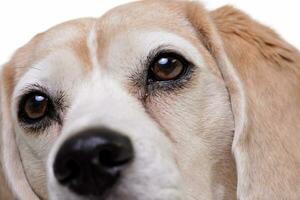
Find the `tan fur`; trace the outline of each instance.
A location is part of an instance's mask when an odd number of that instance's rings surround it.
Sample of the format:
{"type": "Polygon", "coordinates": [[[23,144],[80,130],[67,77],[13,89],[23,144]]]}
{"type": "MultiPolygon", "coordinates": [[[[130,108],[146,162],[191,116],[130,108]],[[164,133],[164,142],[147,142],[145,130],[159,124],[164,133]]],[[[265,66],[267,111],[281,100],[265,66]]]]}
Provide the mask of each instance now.
{"type": "Polygon", "coordinates": [[[92,18],[84,18],[86,19],[75,20],[69,21],[56,26],[50,29],[45,32],[38,34],[27,44],[21,48],[16,51],[11,60],[7,65],[8,67],[4,67],[4,71],[6,71],[6,68],[10,68],[9,66],[13,66],[16,71],[14,74],[14,81],[18,81],[19,78],[33,65],[41,60],[52,52],[58,49],[71,49],[79,58],[87,71],[91,65],[86,44],[86,35],[91,28],[95,20],[92,18]],[[68,38],[65,37],[68,36],[68,38]]]}
{"type": "MultiPolygon", "coordinates": [[[[57,49],[66,48],[71,49],[78,57],[85,71],[91,71],[92,65],[86,39],[90,30],[95,29],[98,37],[97,44],[98,59],[102,67],[107,66],[110,61],[107,57],[111,43],[122,33],[137,29],[145,31],[153,31],[162,30],[175,33],[195,45],[203,57],[209,68],[221,85],[226,87],[228,93],[224,98],[230,98],[231,110],[227,112],[228,124],[214,125],[215,130],[205,124],[209,122],[199,120],[198,134],[211,146],[201,153],[205,156],[192,160],[194,164],[178,162],[179,158],[185,157],[179,153],[187,150],[189,145],[181,141],[189,141],[187,135],[173,135],[169,130],[177,129],[167,125],[177,113],[171,110],[179,109],[172,104],[180,104],[179,100],[185,101],[184,95],[195,95],[190,87],[178,96],[172,95],[168,98],[145,102],[149,113],[163,127],[176,148],[178,166],[182,171],[187,170],[182,174],[187,179],[186,184],[192,186],[186,189],[200,196],[201,186],[206,187],[207,198],[240,199],[300,199],[300,170],[300,137],[299,133],[300,127],[300,68],[300,53],[294,48],[285,42],[270,29],[256,22],[242,12],[230,7],[224,7],[208,13],[202,6],[195,2],[175,1],[164,0],[160,1],[151,0],[138,2],[119,7],[109,12],[99,19],[84,19],[71,21],[55,27],[38,35],[22,48],[17,51],[10,62],[6,64],[2,73],[6,103],[3,107],[9,108],[10,98],[15,85],[30,67],[57,49]],[[193,180],[195,174],[208,174],[204,171],[197,173],[204,162],[217,161],[209,167],[209,180],[193,180]],[[234,120],[235,126],[234,135],[219,134],[222,128],[227,129],[231,128],[232,113],[234,120]],[[211,195],[210,191],[215,191],[218,185],[222,186],[221,197],[211,195]],[[59,41],[66,33],[70,34],[68,38],[59,41]],[[168,112],[158,112],[164,109],[172,111],[168,112]]],[[[2,191],[7,191],[0,171],[0,199],[10,199],[9,194],[2,191]]],[[[39,185],[32,188],[34,192],[46,190],[39,185]]],[[[199,113],[199,119],[205,115],[214,117],[213,113],[199,113]]],[[[129,90],[136,91],[135,86],[129,86],[129,90]]],[[[220,93],[224,92],[220,87],[215,90],[220,93]]],[[[197,105],[194,109],[201,109],[203,105],[197,105]]],[[[22,163],[18,163],[17,169],[22,168],[22,163]]],[[[18,171],[23,177],[25,174],[18,171]]],[[[197,195],[192,197],[197,200],[197,195]]]]}
{"type": "Polygon", "coordinates": [[[243,199],[300,199],[300,193],[299,189],[300,181],[300,155],[299,151],[300,143],[300,137],[299,133],[300,127],[300,92],[300,55],[297,50],[285,42],[276,34],[270,29],[259,24],[241,12],[230,7],[224,7],[213,12],[212,15],[217,25],[223,40],[226,51],[231,61],[237,70],[242,81],[246,92],[248,109],[247,113],[248,123],[242,136],[234,148],[238,148],[243,152],[244,168],[240,175],[240,186],[239,193],[243,199]]]}
{"type": "MultiPolygon", "coordinates": [[[[13,199],[13,196],[10,189],[9,188],[7,184],[7,182],[3,172],[2,163],[3,162],[2,160],[3,158],[1,146],[0,147],[0,199],[13,199]]],[[[2,125],[1,123],[2,119],[2,115],[0,115],[0,130],[2,129],[2,125]]],[[[1,89],[0,91],[0,100],[1,98],[1,89]]],[[[1,112],[1,106],[0,108],[0,114],[1,112]]],[[[0,138],[0,144],[2,143],[0,138]]],[[[0,71],[1,73],[1,68],[0,71]]],[[[1,130],[0,132],[1,134],[1,130]]]]}
{"type": "Polygon", "coordinates": [[[7,182],[5,180],[4,175],[1,168],[0,169],[1,169],[0,172],[0,186],[1,184],[0,191],[0,199],[7,200],[13,199],[12,193],[11,192],[7,185],[7,182]]]}

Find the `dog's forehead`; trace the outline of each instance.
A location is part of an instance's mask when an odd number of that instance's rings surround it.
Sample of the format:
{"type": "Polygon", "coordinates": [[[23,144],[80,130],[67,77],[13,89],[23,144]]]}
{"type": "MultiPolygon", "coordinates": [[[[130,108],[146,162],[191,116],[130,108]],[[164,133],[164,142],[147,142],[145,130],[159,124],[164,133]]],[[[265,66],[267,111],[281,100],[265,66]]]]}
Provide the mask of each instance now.
{"type": "Polygon", "coordinates": [[[60,50],[64,50],[71,51],[78,58],[78,61],[81,61],[86,68],[90,65],[90,61],[88,57],[88,51],[86,43],[86,36],[89,32],[90,28],[96,21],[96,19],[90,18],[84,18],[86,19],[81,19],[69,21],[62,24],[57,25],[42,33],[38,34],[28,43],[17,51],[14,55],[11,60],[7,65],[7,70],[11,70],[15,71],[14,76],[16,82],[29,70],[38,63],[50,55],[60,50]]]}
{"type": "Polygon", "coordinates": [[[132,30],[136,30],[145,29],[150,31],[154,29],[161,29],[166,31],[170,31],[174,32],[178,34],[184,34],[187,38],[194,32],[189,22],[186,18],[185,8],[185,4],[183,2],[171,1],[166,1],[142,1],[131,3],[117,7],[113,9],[108,12],[98,20],[99,29],[102,30],[99,34],[109,34],[109,38],[113,38],[113,36],[121,32],[132,30]]]}
{"type": "Polygon", "coordinates": [[[100,59],[105,57],[107,55],[107,51],[111,44],[117,38],[122,35],[126,39],[130,39],[131,36],[137,33],[141,33],[158,31],[172,33],[184,38],[194,43],[198,40],[196,31],[193,28],[188,20],[186,19],[184,11],[184,4],[176,1],[140,1],[120,6],[113,9],[97,20],[96,26],[98,46],[98,55],[100,59]]]}
{"type": "Polygon", "coordinates": [[[85,71],[92,69],[92,53],[98,54],[96,56],[101,66],[106,66],[108,57],[107,55],[111,45],[118,36],[122,35],[128,38],[135,33],[140,32],[163,31],[175,34],[193,43],[198,42],[197,34],[189,22],[185,17],[184,4],[178,1],[140,1],[117,7],[111,10],[99,18],[89,18],[70,21],[54,27],[45,32],[36,36],[32,41],[16,53],[14,61],[17,65],[16,79],[18,80],[29,68],[54,52],[64,49],[71,51],[80,62],[85,71]],[[89,45],[89,41],[92,31],[95,35],[93,47],[96,47],[95,51],[91,52],[91,48],[89,45]]]}

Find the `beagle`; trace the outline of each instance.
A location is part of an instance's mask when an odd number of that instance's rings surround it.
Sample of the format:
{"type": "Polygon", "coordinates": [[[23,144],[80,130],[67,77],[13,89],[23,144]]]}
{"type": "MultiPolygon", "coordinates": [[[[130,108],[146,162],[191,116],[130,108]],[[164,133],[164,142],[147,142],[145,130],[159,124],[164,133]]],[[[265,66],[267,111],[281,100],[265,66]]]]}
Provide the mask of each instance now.
{"type": "Polygon", "coordinates": [[[4,65],[1,71],[1,144],[1,165],[4,176],[0,175],[0,199],[34,200],[39,199],[62,200],[163,200],[240,199],[300,199],[300,55],[298,50],[284,41],[270,29],[258,23],[240,11],[228,6],[208,12],[197,2],[174,0],[150,0],[135,2],[115,8],[100,18],[86,18],[66,22],[37,35],[27,44],[18,50],[9,62],[4,65]]]}

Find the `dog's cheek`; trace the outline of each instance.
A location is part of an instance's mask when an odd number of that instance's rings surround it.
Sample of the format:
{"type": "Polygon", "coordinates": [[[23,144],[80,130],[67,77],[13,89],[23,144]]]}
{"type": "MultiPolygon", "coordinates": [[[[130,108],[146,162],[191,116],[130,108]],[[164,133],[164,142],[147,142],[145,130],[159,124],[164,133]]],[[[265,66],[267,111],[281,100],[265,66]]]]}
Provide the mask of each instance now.
{"type": "Polygon", "coordinates": [[[60,128],[57,124],[56,126],[51,127],[44,132],[37,133],[33,134],[26,132],[18,126],[16,129],[16,137],[19,150],[22,162],[26,176],[34,192],[39,196],[43,198],[47,198],[47,185],[46,168],[46,164],[49,153],[51,149],[59,134],[60,128]]]}
{"type": "MultiPolygon", "coordinates": [[[[161,95],[156,97],[152,97],[147,106],[150,113],[153,117],[166,131],[169,135],[170,140],[173,144],[175,154],[184,182],[187,194],[207,198],[213,198],[214,188],[217,190],[220,181],[216,176],[219,172],[216,163],[220,164],[223,159],[231,163],[233,162],[231,158],[230,150],[232,138],[233,120],[227,93],[224,83],[219,80],[209,73],[205,73],[192,83],[192,87],[187,87],[182,90],[172,94],[161,95]]],[[[221,184],[227,184],[221,181],[221,184]]]]}

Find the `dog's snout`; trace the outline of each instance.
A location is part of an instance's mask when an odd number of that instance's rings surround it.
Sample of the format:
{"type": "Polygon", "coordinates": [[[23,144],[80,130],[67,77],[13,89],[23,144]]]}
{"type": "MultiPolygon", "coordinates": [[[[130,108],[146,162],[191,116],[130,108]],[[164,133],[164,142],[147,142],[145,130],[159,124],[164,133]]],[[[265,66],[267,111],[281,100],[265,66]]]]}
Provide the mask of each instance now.
{"type": "Polygon", "coordinates": [[[129,138],[109,129],[102,128],[98,129],[91,129],[77,134],[63,143],[56,156],[54,164],[54,174],[57,180],[63,185],[69,187],[69,189],[78,194],[83,195],[88,195],[101,196],[116,183],[119,178],[122,171],[130,162],[133,158],[134,154],[132,145],[129,138]]]}

